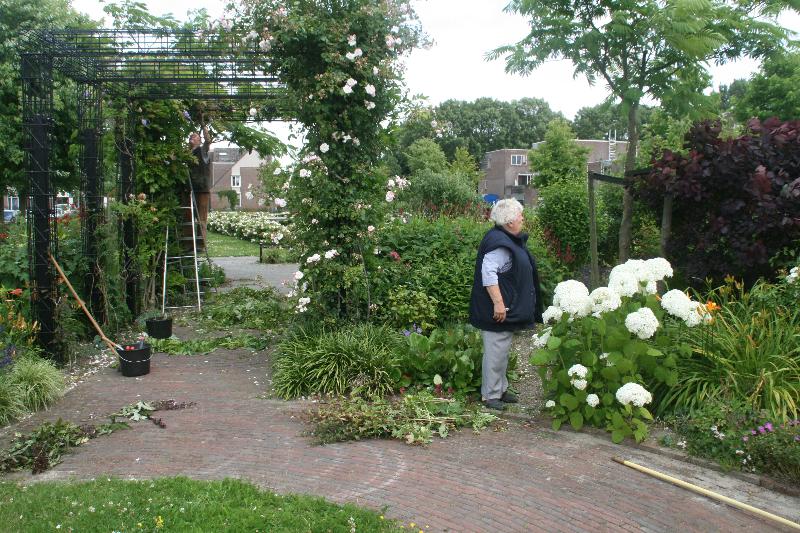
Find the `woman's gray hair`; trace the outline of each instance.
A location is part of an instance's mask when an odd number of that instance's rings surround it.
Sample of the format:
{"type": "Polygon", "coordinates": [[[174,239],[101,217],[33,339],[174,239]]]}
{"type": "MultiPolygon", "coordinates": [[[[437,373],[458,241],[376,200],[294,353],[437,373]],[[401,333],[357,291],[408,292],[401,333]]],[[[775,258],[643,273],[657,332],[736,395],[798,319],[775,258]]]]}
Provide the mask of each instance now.
{"type": "Polygon", "coordinates": [[[514,197],[509,199],[503,199],[496,202],[493,207],[489,218],[497,224],[503,226],[513,221],[523,210],[523,206],[514,197]]]}

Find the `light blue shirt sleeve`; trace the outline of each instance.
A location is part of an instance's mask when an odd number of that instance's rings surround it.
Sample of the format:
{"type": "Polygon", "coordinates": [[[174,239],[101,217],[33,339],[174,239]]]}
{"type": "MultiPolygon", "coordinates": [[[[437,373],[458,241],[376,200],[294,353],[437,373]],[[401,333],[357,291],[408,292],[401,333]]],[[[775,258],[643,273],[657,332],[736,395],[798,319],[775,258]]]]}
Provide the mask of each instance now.
{"type": "Polygon", "coordinates": [[[506,247],[500,247],[485,254],[482,263],[481,271],[482,279],[482,283],[484,287],[494,285],[498,285],[498,274],[510,270],[512,263],[512,254],[506,247]]]}

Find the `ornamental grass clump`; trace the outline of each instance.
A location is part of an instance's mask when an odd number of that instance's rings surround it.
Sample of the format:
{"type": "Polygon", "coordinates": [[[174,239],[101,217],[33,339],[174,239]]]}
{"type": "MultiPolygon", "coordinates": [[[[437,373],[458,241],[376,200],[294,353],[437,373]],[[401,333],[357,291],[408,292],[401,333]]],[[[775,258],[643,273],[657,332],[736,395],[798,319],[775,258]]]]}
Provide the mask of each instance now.
{"type": "Polygon", "coordinates": [[[18,388],[10,383],[4,375],[0,375],[0,426],[4,426],[9,424],[23,415],[26,411],[24,403],[22,401],[20,392],[18,388]]]}
{"type": "Polygon", "coordinates": [[[647,406],[655,402],[651,387],[660,383],[667,389],[678,381],[677,365],[680,358],[689,354],[691,350],[675,336],[675,328],[699,325],[710,312],[701,304],[694,302],[691,307],[700,318],[689,320],[684,310],[688,305],[678,308],[660,300],[656,293],[657,283],[672,275],[672,269],[666,260],[658,258],[646,260],[631,260],[612,269],[608,287],[600,287],[591,292],[579,281],[571,280],[560,283],[555,289],[553,303],[543,314],[544,322],[550,326],[534,337],[531,363],[537,367],[547,395],[545,407],[553,417],[553,428],[558,429],[567,421],[576,430],[587,424],[609,430],[615,443],[629,437],[641,442],[648,434],[647,422],[653,418],[647,406]]]}
{"type": "Polygon", "coordinates": [[[26,410],[35,411],[46,408],[63,395],[65,386],[62,374],[51,362],[31,356],[18,359],[5,378],[11,386],[15,388],[26,410]]]}
{"type": "Polygon", "coordinates": [[[274,390],[277,395],[286,399],[313,394],[325,394],[338,395],[354,393],[372,396],[382,396],[392,391],[400,376],[399,364],[396,355],[402,347],[402,336],[384,327],[369,325],[359,325],[332,331],[313,332],[302,328],[294,332],[277,347],[274,368],[274,390]]]}

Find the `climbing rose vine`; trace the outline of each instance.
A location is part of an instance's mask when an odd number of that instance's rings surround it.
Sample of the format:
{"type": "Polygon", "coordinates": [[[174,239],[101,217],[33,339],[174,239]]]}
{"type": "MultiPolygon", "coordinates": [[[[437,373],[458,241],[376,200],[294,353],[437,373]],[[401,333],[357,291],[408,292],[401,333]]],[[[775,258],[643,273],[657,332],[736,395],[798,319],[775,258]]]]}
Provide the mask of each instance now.
{"type": "Polygon", "coordinates": [[[352,319],[366,310],[366,303],[355,286],[363,285],[368,228],[379,224],[394,193],[387,192],[387,177],[375,172],[376,163],[387,142],[387,128],[402,97],[401,70],[397,60],[420,41],[420,31],[408,2],[396,0],[328,0],[306,1],[244,0],[233,18],[236,22],[231,30],[256,50],[262,50],[288,91],[290,112],[305,128],[306,144],[294,169],[274,175],[274,190],[267,192],[285,202],[292,218],[302,257],[303,284],[298,287],[297,298],[304,298],[299,310],[352,319]]]}

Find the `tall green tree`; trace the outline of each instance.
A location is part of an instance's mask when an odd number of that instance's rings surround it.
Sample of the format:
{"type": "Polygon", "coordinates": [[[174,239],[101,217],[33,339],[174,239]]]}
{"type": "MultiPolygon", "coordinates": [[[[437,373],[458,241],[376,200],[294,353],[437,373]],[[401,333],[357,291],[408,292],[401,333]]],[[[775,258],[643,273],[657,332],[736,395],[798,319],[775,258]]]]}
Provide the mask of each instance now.
{"type": "MultiPolygon", "coordinates": [[[[529,74],[546,60],[564,58],[572,61],[577,75],[585,75],[591,84],[602,79],[627,113],[628,145],[625,170],[633,170],[639,137],[638,117],[642,99],[647,95],[660,101],[665,107],[674,108],[690,105],[710,81],[707,64],[724,62],[742,55],[760,56],[782,46],[786,33],[772,21],[783,6],[774,1],[742,4],[717,0],[512,0],[505,10],[529,17],[531,30],[520,42],[498,48],[487,55],[490,59],[505,57],[507,71],[529,74]]],[[[623,201],[623,218],[620,230],[619,253],[621,262],[629,257],[631,238],[632,196],[626,188],[623,201]]]]}
{"type": "MultiPolygon", "coordinates": [[[[91,26],[91,21],[71,8],[69,0],[42,0],[35,2],[28,0],[0,0],[0,52],[0,195],[5,194],[6,187],[14,187],[24,197],[28,189],[25,163],[24,140],[22,124],[22,85],[20,69],[20,55],[26,45],[25,36],[31,31],[46,28],[70,28],[91,26]]],[[[54,81],[54,130],[60,134],[57,145],[53,146],[51,167],[54,172],[54,183],[57,187],[69,189],[76,184],[76,151],[69,148],[76,140],[70,133],[76,130],[77,120],[74,84],[55,76],[54,81]]]]}
{"type": "MultiPolygon", "coordinates": [[[[619,104],[605,102],[594,106],[587,106],[578,110],[572,123],[572,127],[578,139],[606,139],[608,135],[616,135],[616,139],[621,140],[627,139],[628,133],[627,115],[619,104]]],[[[640,128],[646,124],[655,107],[641,105],[638,118],[640,128]]]]}
{"type": "Polygon", "coordinates": [[[732,105],[735,118],[741,122],[745,122],[752,117],[763,119],[776,116],[782,120],[793,120],[800,119],[800,53],[795,52],[776,55],[766,59],[759,72],[753,75],[745,87],[741,94],[732,98],[732,105]]]}
{"type": "Polygon", "coordinates": [[[543,139],[547,124],[554,118],[561,117],[560,113],[554,112],[545,101],[537,98],[525,98],[509,102],[500,101],[492,98],[479,98],[472,102],[453,100],[445,101],[435,108],[435,117],[442,130],[442,137],[438,140],[449,158],[454,157],[456,147],[463,146],[477,160],[482,160],[486,152],[504,148],[524,148],[543,139]]]}
{"type": "Polygon", "coordinates": [[[537,148],[530,151],[528,157],[530,169],[534,174],[534,183],[536,187],[543,188],[561,181],[570,181],[582,179],[586,175],[588,149],[575,143],[575,135],[566,121],[562,119],[555,119],[549,123],[545,136],[544,143],[537,148]]]}

